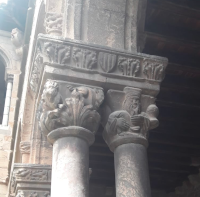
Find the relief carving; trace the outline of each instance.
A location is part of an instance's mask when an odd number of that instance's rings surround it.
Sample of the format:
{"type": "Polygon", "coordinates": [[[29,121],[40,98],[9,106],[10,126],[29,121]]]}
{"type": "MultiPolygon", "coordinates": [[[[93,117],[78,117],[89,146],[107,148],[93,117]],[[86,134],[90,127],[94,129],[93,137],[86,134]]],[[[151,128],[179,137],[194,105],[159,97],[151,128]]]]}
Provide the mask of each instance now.
{"type": "Polygon", "coordinates": [[[29,154],[30,152],[30,142],[20,142],[20,152],[23,154],[29,154]]]}
{"type": "Polygon", "coordinates": [[[20,57],[22,57],[23,53],[23,46],[22,48],[23,42],[23,36],[24,38],[23,33],[18,29],[16,28],[12,30],[11,35],[11,41],[16,48],[16,54],[20,57]]]}
{"type": "Polygon", "coordinates": [[[164,76],[164,68],[163,64],[159,63],[154,63],[146,61],[144,63],[144,68],[143,72],[145,75],[147,79],[155,80],[159,80],[159,81],[163,80],[164,76]]]}
{"type": "Polygon", "coordinates": [[[34,192],[29,195],[27,196],[30,197],[38,197],[38,196],[37,192],[34,192]]]}
{"type": "Polygon", "coordinates": [[[133,142],[138,143],[144,144],[146,146],[148,135],[148,131],[158,126],[159,123],[157,119],[158,113],[158,109],[156,105],[152,104],[148,106],[145,112],[141,112],[141,91],[140,89],[130,88],[125,88],[124,91],[125,94],[123,103],[122,104],[122,109],[117,111],[112,112],[109,116],[107,123],[104,129],[103,136],[106,142],[106,143],[111,146],[112,151],[114,146],[118,145],[118,142],[123,145],[123,141],[132,140],[133,138],[133,142]]]}
{"type": "Polygon", "coordinates": [[[30,86],[32,91],[35,92],[37,91],[37,89],[40,77],[42,66],[43,62],[43,58],[40,53],[38,53],[35,58],[32,71],[30,81],[30,86]]]}
{"type": "Polygon", "coordinates": [[[93,69],[97,64],[97,59],[96,52],[89,50],[78,48],[73,48],[73,59],[76,67],[89,69],[93,69]]]}
{"type": "Polygon", "coordinates": [[[117,56],[116,55],[102,52],[100,52],[98,56],[98,66],[100,66],[104,72],[109,73],[112,71],[113,71],[113,70],[116,65],[117,60],[117,56]]]}
{"type": "Polygon", "coordinates": [[[102,89],[86,87],[82,86],[75,87],[70,85],[66,88],[69,93],[66,98],[62,99],[59,91],[59,85],[56,81],[48,80],[45,85],[42,96],[41,104],[41,108],[42,112],[40,118],[40,127],[43,132],[47,135],[51,131],[61,127],[75,126],[79,126],[85,128],[94,133],[95,133],[99,125],[100,120],[100,116],[97,111],[103,100],[104,96],[102,89]]]}
{"type": "Polygon", "coordinates": [[[24,192],[20,190],[19,190],[16,196],[17,197],[25,197],[24,192]]]}
{"type": "Polygon", "coordinates": [[[49,62],[53,63],[62,64],[67,64],[69,62],[70,58],[70,46],[66,46],[57,44],[53,44],[50,42],[48,42],[44,44],[44,48],[45,52],[47,55],[49,59],[49,62]]]}
{"type": "Polygon", "coordinates": [[[128,76],[136,77],[137,76],[140,69],[140,61],[136,59],[129,58],[123,57],[120,56],[118,60],[118,66],[121,71],[123,75],[128,76]]]}
{"type": "Polygon", "coordinates": [[[49,34],[51,34],[61,36],[62,34],[62,30],[63,16],[62,14],[52,13],[46,13],[44,25],[46,29],[46,33],[49,34]]]}

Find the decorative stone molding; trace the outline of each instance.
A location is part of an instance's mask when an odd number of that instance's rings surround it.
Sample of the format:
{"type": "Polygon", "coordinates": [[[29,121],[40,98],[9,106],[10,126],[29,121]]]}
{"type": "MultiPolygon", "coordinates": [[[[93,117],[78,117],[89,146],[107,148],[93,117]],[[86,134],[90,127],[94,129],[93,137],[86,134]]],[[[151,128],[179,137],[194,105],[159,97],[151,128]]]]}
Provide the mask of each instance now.
{"type": "Polygon", "coordinates": [[[31,89],[35,92],[37,92],[40,82],[44,66],[50,66],[53,68],[60,69],[64,71],[68,70],[72,70],[78,73],[87,73],[92,75],[96,75],[100,77],[105,77],[108,81],[113,80],[121,80],[123,85],[124,81],[135,81],[137,85],[137,83],[144,84],[149,90],[149,83],[155,85],[159,86],[164,76],[165,69],[167,65],[167,59],[154,56],[151,56],[140,53],[135,54],[122,51],[114,50],[109,48],[101,47],[76,41],[56,39],[48,37],[47,35],[40,35],[38,39],[33,66],[32,68],[30,80],[31,89]]]}
{"type": "Polygon", "coordinates": [[[14,164],[10,186],[10,196],[25,197],[36,197],[34,196],[41,197],[47,196],[49,195],[46,195],[50,193],[51,181],[51,166],[46,165],[26,164],[14,164]]]}
{"type": "Polygon", "coordinates": [[[122,144],[133,143],[141,144],[147,147],[148,143],[147,141],[148,135],[149,130],[157,127],[159,123],[157,119],[158,113],[158,109],[154,102],[154,98],[142,95],[142,90],[134,88],[126,87],[123,92],[113,90],[109,90],[107,94],[106,100],[108,104],[107,105],[106,115],[103,117],[108,117],[107,123],[104,129],[103,136],[106,142],[111,150],[112,152],[118,146],[122,144]]]}
{"type": "Polygon", "coordinates": [[[45,25],[46,31],[47,34],[51,34],[61,36],[62,34],[63,19],[63,15],[59,13],[46,13],[44,27],[45,25]]]}
{"type": "Polygon", "coordinates": [[[20,152],[23,154],[29,154],[30,152],[30,142],[27,142],[24,141],[20,142],[20,152]]]}
{"type": "Polygon", "coordinates": [[[100,120],[100,116],[97,111],[102,102],[104,98],[104,94],[102,89],[97,87],[92,87],[78,84],[68,83],[62,83],[58,81],[48,80],[45,84],[40,105],[41,109],[41,115],[39,115],[41,129],[46,135],[53,130],[63,127],[75,126],[84,128],[95,134],[98,128],[100,120]]]}
{"type": "Polygon", "coordinates": [[[16,54],[21,58],[23,54],[23,46],[22,48],[23,42],[23,33],[18,29],[16,28],[12,30],[11,35],[11,41],[16,48],[16,54]]]}

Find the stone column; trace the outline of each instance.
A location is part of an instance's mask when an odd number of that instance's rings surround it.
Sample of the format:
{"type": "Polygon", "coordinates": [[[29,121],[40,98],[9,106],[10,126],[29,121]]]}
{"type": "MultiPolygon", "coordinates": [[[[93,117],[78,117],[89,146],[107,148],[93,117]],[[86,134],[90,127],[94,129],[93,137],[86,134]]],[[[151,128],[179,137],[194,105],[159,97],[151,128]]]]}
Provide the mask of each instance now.
{"type": "Polygon", "coordinates": [[[47,135],[48,139],[53,145],[52,181],[51,190],[51,197],[64,196],[77,197],[88,197],[89,193],[89,146],[95,141],[95,133],[98,128],[100,120],[100,116],[96,110],[97,110],[105,97],[101,88],[78,85],[69,83],[65,84],[50,80],[45,85],[42,97],[41,105],[42,107],[42,113],[40,117],[40,126],[43,132],[47,135]]]}
{"type": "Polygon", "coordinates": [[[106,125],[103,134],[103,136],[111,151],[114,152],[115,171],[116,193],[116,197],[126,196],[127,197],[150,197],[151,195],[149,178],[147,157],[146,150],[148,143],[147,139],[149,130],[158,126],[158,121],[156,118],[158,114],[158,109],[154,103],[154,99],[145,95],[142,95],[142,90],[135,88],[131,88],[125,87],[124,92],[114,91],[115,90],[108,91],[107,95],[108,107],[112,113],[110,114],[106,125]]]}
{"type": "Polygon", "coordinates": [[[6,97],[5,99],[4,110],[2,124],[3,126],[7,126],[8,125],[9,115],[10,105],[12,93],[13,79],[13,75],[8,75],[7,84],[6,97]]]}

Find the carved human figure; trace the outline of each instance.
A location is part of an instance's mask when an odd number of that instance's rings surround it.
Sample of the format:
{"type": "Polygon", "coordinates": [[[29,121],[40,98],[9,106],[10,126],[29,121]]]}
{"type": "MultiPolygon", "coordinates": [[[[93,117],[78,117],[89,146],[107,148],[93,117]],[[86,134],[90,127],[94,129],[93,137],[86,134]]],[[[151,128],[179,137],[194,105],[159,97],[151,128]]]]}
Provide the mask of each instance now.
{"type": "Polygon", "coordinates": [[[120,136],[124,136],[135,137],[145,139],[149,138],[148,137],[148,131],[158,126],[158,122],[157,118],[158,114],[158,109],[156,105],[152,104],[147,107],[146,112],[141,112],[141,89],[125,88],[124,91],[125,92],[124,101],[122,105],[122,110],[116,111],[110,114],[106,125],[104,131],[103,135],[106,142],[109,144],[113,141],[117,141],[117,137],[120,141],[120,136]]]}

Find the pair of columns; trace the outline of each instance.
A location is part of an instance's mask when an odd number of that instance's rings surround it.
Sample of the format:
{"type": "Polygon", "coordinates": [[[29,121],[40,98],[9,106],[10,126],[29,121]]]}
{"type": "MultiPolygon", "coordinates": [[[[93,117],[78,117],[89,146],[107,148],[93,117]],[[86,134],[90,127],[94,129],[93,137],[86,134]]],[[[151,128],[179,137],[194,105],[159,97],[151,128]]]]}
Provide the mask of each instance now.
{"type": "Polygon", "coordinates": [[[52,179],[51,192],[51,197],[63,196],[78,197],[89,197],[89,146],[93,144],[95,140],[95,134],[98,129],[100,123],[104,126],[103,137],[110,149],[114,154],[115,169],[116,193],[116,197],[147,197],[151,195],[150,188],[146,148],[148,144],[148,131],[159,125],[157,120],[158,110],[152,97],[142,94],[142,90],[137,88],[125,87],[123,91],[108,90],[104,100],[104,90],[99,87],[68,83],[64,84],[58,81],[47,80],[43,92],[40,107],[41,105],[40,127],[49,140],[53,145],[52,179]],[[100,117],[99,111],[100,107],[102,112],[100,117]]]}

